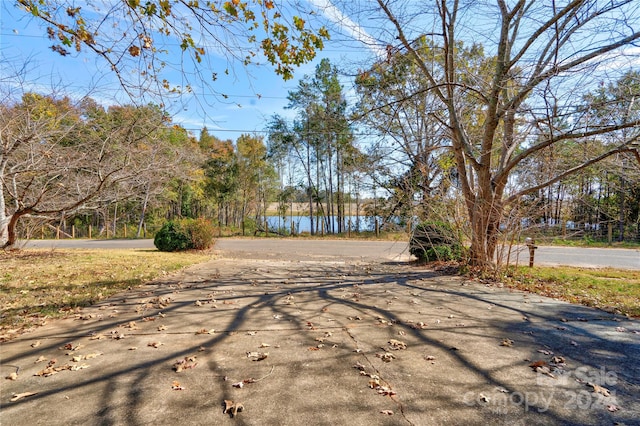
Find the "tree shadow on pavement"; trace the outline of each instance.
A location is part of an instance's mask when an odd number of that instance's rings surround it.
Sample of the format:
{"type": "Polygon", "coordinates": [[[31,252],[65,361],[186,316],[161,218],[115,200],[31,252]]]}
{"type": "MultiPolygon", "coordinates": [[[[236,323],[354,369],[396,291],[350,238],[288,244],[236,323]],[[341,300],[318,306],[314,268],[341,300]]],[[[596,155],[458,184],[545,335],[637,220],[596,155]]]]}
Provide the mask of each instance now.
{"type": "Polygon", "coordinates": [[[328,261],[301,262],[219,259],[85,309],[77,318],[55,322],[31,334],[2,345],[2,373],[20,365],[20,379],[3,386],[1,420],[18,425],[36,424],[46,418],[50,424],[274,424],[569,424],[633,423],[640,413],[638,373],[639,363],[638,324],[595,310],[511,290],[470,282],[400,263],[386,264],[328,261]],[[35,359],[57,359],[56,365],[77,365],[74,355],[101,354],[84,362],[91,367],[75,371],[63,370],[49,377],[33,376],[45,367],[35,359]],[[223,413],[223,400],[242,402],[246,409],[233,418],[223,413]],[[179,373],[172,368],[177,361],[196,356],[196,367],[179,373]],[[35,395],[9,402],[12,394],[37,391],[35,395]],[[534,372],[530,364],[543,360],[548,369],[534,372]],[[587,381],[607,389],[609,396],[593,391],[587,381]],[[67,343],[84,346],[72,351],[63,349],[67,343]],[[551,362],[554,356],[564,358],[564,364],[551,362]]]}

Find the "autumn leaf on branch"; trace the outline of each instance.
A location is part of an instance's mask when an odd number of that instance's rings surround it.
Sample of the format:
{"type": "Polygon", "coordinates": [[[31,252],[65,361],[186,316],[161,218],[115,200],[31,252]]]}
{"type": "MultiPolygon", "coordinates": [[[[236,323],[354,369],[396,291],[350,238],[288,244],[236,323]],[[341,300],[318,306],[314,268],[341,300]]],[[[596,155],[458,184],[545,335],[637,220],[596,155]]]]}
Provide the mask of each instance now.
{"type": "Polygon", "coordinates": [[[294,67],[311,61],[329,38],[328,30],[322,26],[314,28],[309,21],[313,14],[289,2],[279,2],[277,8],[274,1],[252,0],[233,0],[221,2],[201,1],[136,0],[111,2],[96,2],[91,8],[69,7],[66,14],[58,12],[59,1],[17,0],[18,9],[44,23],[46,35],[56,43],[50,48],[62,56],[68,56],[72,47],[78,52],[90,52],[106,62],[109,69],[115,72],[124,90],[148,88],[152,82],[159,92],[166,91],[173,93],[183,92],[179,86],[162,87],[162,71],[172,65],[186,70],[190,66],[205,69],[204,57],[211,48],[198,40],[216,40],[216,53],[223,56],[230,64],[236,63],[244,67],[263,55],[285,81],[292,78],[294,67]],[[134,80],[133,75],[146,81],[134,80]],[[177,38],[177,49],[173,47],[177,38]]]}

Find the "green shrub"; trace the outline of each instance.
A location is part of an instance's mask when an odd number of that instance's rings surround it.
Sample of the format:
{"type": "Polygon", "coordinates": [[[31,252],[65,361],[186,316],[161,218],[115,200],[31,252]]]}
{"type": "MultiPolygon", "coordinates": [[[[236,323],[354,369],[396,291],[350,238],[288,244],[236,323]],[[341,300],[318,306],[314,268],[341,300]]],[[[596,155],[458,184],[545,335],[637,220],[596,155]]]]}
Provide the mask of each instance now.
{"type": "Polygon", "coordinates": [[[463,259],[465,250],[456,234],[450,224],[443,222],[424,222],[416,226],[410,241],[410,253],[422,261],[460,261],[463,259]]]}
{"type": "Polygon", "coordinates": [[[186,230],[182,227],[178,221],[170,221],[165,223],[162,227],[156,234],[154,238],[154,244],[158,250],[167,252],[180,251],[190,249],[190,240],[186,230]]]}
{"type": "Polygon", "coordinates": [[[203,250],[212,246],[214,241],[214,231],[210,222],[205,219],[183,219],[179,220],[166,222],[156,234],[154,240],[154,244],[158,250],[169,252],[193,249],[203,250]]]}

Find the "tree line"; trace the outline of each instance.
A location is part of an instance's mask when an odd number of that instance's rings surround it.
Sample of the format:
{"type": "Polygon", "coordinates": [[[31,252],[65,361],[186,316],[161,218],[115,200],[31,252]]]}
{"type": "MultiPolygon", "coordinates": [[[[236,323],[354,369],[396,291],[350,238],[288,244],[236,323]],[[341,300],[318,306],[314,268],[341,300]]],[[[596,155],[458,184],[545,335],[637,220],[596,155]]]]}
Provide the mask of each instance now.
{"type": "MultiPolygon", "coordinates": [[[[364,40],[378,48],[349,81],[358,101],[348,106],[336,67],[327,60],[319,62],[314,76],[304,77],[287,98],[296,118],[289,120],[274,114],[264,137],[246,134],[236,141],[219,141],[203,131],[199,141],[178,127],[157,107],[122,107],[125,127],[111,128],[113,106],[93,116],[72,109],[71,102],[44,96],[44,103],[65,111],[49,115],[28,100],[3,100],[3,130],[0,160],[4,210],[0,218],[5,240],[16,218],[75,211],[95,203],[110,206],[112,218],[120,216],[130,201],[137,206],[138,233],[152,217],[179,215],[210,215],[226,226],[263,215],[270,200],[285,208],[296,191],[306,202],[313,231],[342,232],[345,227],[345,205],[365,192],[373,201],[373,215],[389,222],[398,218],[428,220],[438,218],[457,225],[461,238],[470,241],[469,262],[484,269],[492,264],[501,241],[524,227],[551,228],[561,224],[563,232],[607,229],[616,239],[638,238],[638,178],[640,123],[635,45],[639,37],[640,8],[631,0],[546,2],[537,0],[478,2],[442,0],[429,4],[377,0],[375,9],[345,1],[334,2],[353,22],[372,23],[364,40]],[[89,151],[102,153],[85,168],[84,140],[93,144],[89,151]],[[155,110],[156,134],[137,113],[155,110]],[[173,168],[165,178],[162,165],[153,161],[167,155],[173,168]],[[61,171],[50,159],[73,156],[61,171]],[[178,167],[190,160],[195,167],[178,167]]],[[[198,67],[207,51],[191,36],[233,36],[223,49],[248,53],[240,62],[247,66],[260,51],[284,78],[290,78],[294,66],[312,60],[330,34],[316,12],[293,14],[272,2],[252,1],[227,2],[219,9],[214,2],[120,2],[106,20],[118,13],[134,30],[114,45],[106,26],[95,25],[79,7],[62,12],[65,1],[44,2],[20,0],[18,6],[48,26],[49,37],[63,43],[52,47],[62,55],[70,45],[92,51],[109,63],[127,89],[134,87],[123,72],[130,62],[143,61],[153,72],[143,74],[146,91],[150,82],[172,92],[190,89],[165,87],[156,42],[148,36],[153,32],[182,38],[181,50],[198,67]],[[185,16],[198,25],[184,28],[185,16]]]]}

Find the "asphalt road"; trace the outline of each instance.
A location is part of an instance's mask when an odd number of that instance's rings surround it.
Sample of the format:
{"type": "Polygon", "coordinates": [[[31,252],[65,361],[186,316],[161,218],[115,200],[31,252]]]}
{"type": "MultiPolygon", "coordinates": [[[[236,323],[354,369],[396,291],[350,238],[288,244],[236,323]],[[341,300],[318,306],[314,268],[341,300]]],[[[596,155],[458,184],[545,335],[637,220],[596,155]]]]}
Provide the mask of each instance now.
{"type": "MultiPolygon", "coordinates": [[[[406,243],[400,242],[354,240],[350,241],[340,240],[259,239],[223,238],[216,242],[216,249],[243,253],[249,256],[263,256],[302,260],[306,258],[325,257],[397,260],[408,260],[409,255],[406,243]]],[[[640,249],[588,248],[540,246],[535,253],[535,265],[565,265],[585,267],[607,267],[636,270],[640,270],[640,249]]],[[[18,245],[27,248],[50,248],[121,249],[154,249],[153,241],[148,239],[138,240],[32,240],[18,245]]],[[[520,247],[517,251],[519,255],[519,264],[527,264],[529,258],[528,249],[520,247]]],[[[513,263],[516,257],[512,255],[513,263]]]]}

